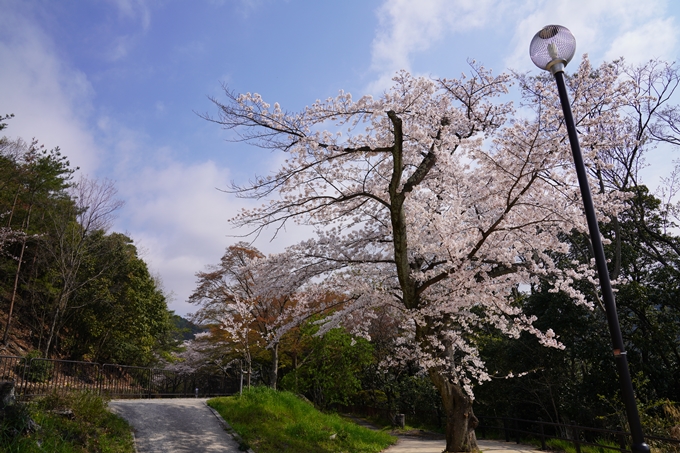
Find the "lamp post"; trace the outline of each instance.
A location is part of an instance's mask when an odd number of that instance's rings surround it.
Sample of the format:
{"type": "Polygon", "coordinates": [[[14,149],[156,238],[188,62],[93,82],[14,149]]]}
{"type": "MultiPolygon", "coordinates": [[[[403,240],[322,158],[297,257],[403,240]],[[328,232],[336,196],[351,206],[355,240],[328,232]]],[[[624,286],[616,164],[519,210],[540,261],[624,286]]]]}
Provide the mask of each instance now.
{"type": "Polygon", "coordinates": [[[575,125],[568,97],[564,76],[564,69],[574,56],[576,45],[574,37],[567,28],[557,25],[549,25],[542,28],[533,38],[530,45],[530,55],[533,62],[541,69],[550,71],[554,75],[557,85],[575,165],[594,253],[608,323],[613,345],[613,353],[616,364],[632,440],[632,452],[649,453],[649,446],[645,443],[630,376],[626,353],[623,342],[605,256],[586,171],[581,152],[575,125]]]}

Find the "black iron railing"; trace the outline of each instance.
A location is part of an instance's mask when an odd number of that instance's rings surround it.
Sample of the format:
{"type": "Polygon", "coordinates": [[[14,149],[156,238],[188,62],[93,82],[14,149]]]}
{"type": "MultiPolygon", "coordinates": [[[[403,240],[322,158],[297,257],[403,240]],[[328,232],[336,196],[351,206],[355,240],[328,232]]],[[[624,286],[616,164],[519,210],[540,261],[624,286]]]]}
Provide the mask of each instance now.
{"type": "MultiPolygon", "coordinates": [[[[535,439],[541,441],[541,450],[547,450],[547,439],[559,439],[573,444],[577,453],[581,453],[583,446],[595,447],[599,452],[631,452],[631,434],[625,431],[586,427],[573,424],[558,423],[502,417],[496,417],[476,416],[481,421],[475,431],[481,438],[485,438],[488,431],[495,431],[502,434],[506,442],[514,441],[519,444],[522,439],[535,439]]],[[[680,439],[676,439],[649,435],[644,437],[653,449],[662,452],[669,452],[680,453],[680,439]]]]}
{"type": "Polygon", "coordinates": [[[16,395],[20,398],[28,398],[45,395],[57,391],[79,390],[90,391],[113,398],[189,397],[206,397],[228,395],[238,392],[238,375],[216,374],[201,370],[181,373],[173,370],[110,364],[36,358],[25,358],[13,356],[0,356],[0,381],[14,381],[16,395]]]}

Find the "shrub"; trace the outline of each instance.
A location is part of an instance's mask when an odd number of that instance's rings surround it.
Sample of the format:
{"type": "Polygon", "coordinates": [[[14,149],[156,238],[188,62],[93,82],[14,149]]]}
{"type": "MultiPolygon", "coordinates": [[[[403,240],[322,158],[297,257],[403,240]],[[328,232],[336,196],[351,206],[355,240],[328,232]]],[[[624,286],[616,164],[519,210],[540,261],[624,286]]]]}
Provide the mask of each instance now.
{"type": "Polygon", "coordinates": [[[26,379],[32,382],[39,382],[37,383],[45,382],[51,379],[54,368],[54,364],[51,360],[42,359],[39,351],[32,351],[24,357],[24,362],[28,368],[26,375],[26,379]]]}

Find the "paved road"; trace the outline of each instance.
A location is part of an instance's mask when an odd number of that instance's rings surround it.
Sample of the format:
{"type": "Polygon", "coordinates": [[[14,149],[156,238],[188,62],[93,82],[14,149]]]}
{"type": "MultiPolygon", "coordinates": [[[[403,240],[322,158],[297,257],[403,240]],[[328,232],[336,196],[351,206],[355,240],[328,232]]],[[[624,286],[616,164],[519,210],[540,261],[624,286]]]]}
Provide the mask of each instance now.
{"type": "MultiPolygon", "coordinates": [[[[136,447],[139,453],[240,453],[237,442],[227,433],[211,410],[205,404],[205,399],[193,399],[114,400],[109,403],[109,408],[129,421],[135,432],[136,447]]],[[[445,446],[445,440],[419,437],[400,436],[397,444],[387,449],[383,453],[441,453],[445,446]]],[[[478,440],[479,447],[485,453],[533,453],[538,449],[529,446],[497,441],[478,440]]],[[[357,419],[357,423],[370,427],[365,421],[357,419]]]]}
{"type": "MultiPolygon", "coordinates": [[[[438,435],[432,433],[420,435],[398,435],[398,443],[386,449],[381,453],[440,453],[444,450],[446,443],[443,435],[438,435]]],[[[506,442],[490,440],[479,440],[478,438],[477,442],[480,449],[483,453],[535,453],[538,449],[532,446],[506,442]]],[[[369,429],[378,430],[378,428],[365,420],[349,415],[345,416],[356,423],[369,429]]]]}
{"type": "MultiPolygon", "coordinates": [[[[408,437],[404,436],[399,438],[398,443],[384,451],[384,453],[441,453],[447,444],[444,439],[426,439],[415,437],[408,437]]],[[[478,440],[478,445],[483,453],[533,453],[538,449],[534,447],[520,444],[489,440],[478,440]]]]}
{"type": "Polygon", "coordinates": [[[115,413],[126,419],[134,428],[136,447],[139,453],[240,453],[237,442],[224,430],[218,420],[205,403],[206,399],[153,399],[151,400],[117,400],[109,402],[109,408],[115,413]]]}

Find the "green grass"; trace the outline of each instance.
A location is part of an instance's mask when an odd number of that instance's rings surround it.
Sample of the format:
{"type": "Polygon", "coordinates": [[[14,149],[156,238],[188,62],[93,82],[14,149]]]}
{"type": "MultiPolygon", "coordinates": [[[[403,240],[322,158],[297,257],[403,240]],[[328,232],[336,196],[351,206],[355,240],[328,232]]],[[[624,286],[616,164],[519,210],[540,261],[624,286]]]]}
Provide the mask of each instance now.
{"type": "MultiPolygon", "coordinates": [[[[602,447],[589,446],[585,445],[581,445],[581,453],[620,453],[616,444],[599,438],[595,443],[601,444],[602,447]],[[614,448],[605,448],[608,446],[614,448]]],[[[551,450],[561,451],[567,453],[576,453],[576,448],[572,442],[561,439],[546,439],[546,447],[551,450]]]]}
{"type": "MultiPolygon", "coordinates": [[[[417,419],[414,424],[405,423],[404,428],[395,427],[390,420],[382,416],[356,416],[361,419],[362,419],[375,426],[397,435],[407,435],[416,432],[420,433],[423,431],[433,434],[440,434],[444,435],[446,430],[442,427],[426,423],[417,423],[417,419]]],[[[409,421],[408,414],[407,416],[407,422],[409,421]]]]}
{"type": "Polygon", "coordinates": [[[134,446],[130,426],[125,420],[109,412],[103,399],[90,393],[75,392],[67,395],[53,395],[25,404],[16,404],[0,424],[0,451],[11,453],[86,453],[134,453],[134,446]],[[16,435],[16,431],[21,431],[31,417],[41,428],[32,433],[16,435]],[[56,412],[63,412],[68,409],[72,411],[72,415],[61,415],[56,412]]]}
{"type": "Polygon", "coordinates": [[[225,397],[210,399],[207,403],[219,412],[241,437],[244,443],[258,453],[276,453],[284,451],[288,453],[338,453],[342,452],[363,453],[379,452],[397,441],[387,432],[370,430],[348,421],[335,414],[325,414],[318,411],[309,403],[288,392],[279,392],[261,387],[245,391],[242,396],[225,397]]]}
{"type": "MultiPolygon", "coordinates": [[[[603,439],[598,439],[594,442],[602,446],[581,445],[581,453],[621,453],[616,443],[603,439]]],[[[565,439],[551,438],[546,438],[545,442],[547,451],[551,451],[569,453],[576,453],[576,448],[573,442],[565,439]]],[[[505,441],[505,436],[501,429],[491,429],[487,428],[485,437],[481,437],[479,430],[477,433],[480,439],[505,441]]],[[[521,443],[541,448],[541,440],[536,437],[522,437],[520,440],[521,443]]],[[[514,433],[511,437],[511,442],[515,442],[514,433]]]]}

